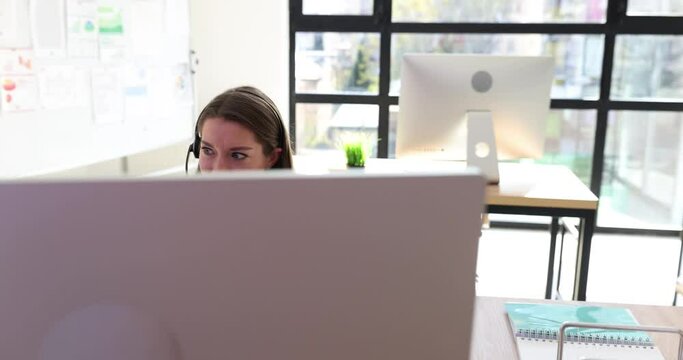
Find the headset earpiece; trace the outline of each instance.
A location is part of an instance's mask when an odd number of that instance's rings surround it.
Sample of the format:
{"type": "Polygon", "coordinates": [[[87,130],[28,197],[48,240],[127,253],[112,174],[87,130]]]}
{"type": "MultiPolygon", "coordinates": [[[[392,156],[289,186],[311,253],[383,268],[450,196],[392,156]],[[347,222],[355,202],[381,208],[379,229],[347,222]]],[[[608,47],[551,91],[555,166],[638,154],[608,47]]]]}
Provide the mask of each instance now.
{"type": "Polygon", "coordinates": [[[191,146],[191,150],[193,154],[196,159],[199,159],[200,153],[201,143],[201,139],[198,132],[196,130],[195,132],[194,141],[192,145],[191,146]]]}
{"type": "Polygon", "coordinates": [[[188,149],[188,153],[192,153],[195,158],[198,159],[200,155],[201,142],[201,138],[199,134],[198,128],[198,124],[196,124],[194,130],[194,136],[193,143],[191,143],[188,149]]]}
{"type": "Polygon", "coordinates": [[[197,126],[195,126],[194,137],[193,143],[189,145],[186,157],[185,164],[185,172],[188,173],[189,154],[192,153],[195,158],[199,159],[200,154],[201,140],[198,130],[197,126]]]}

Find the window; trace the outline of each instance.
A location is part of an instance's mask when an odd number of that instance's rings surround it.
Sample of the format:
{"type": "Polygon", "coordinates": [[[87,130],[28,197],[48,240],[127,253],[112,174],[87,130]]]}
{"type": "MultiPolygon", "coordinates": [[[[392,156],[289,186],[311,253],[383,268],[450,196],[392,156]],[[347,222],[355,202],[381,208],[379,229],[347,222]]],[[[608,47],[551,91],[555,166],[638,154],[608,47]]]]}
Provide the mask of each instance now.
{"type": "Polygon", "coordinates": [[[555,71],[544,156],[536,162],[567,165],[601,198],[597,228],[607,227],[632,232],[634,228],[647,232],[680,230],[683,212],[683,2],[679,0],[505,0],[462,1],[458,0],[356,0],[350,1],[290,0],[290,58],[291,124],[297,153],[334,152],[341,136],[363,136],[374,140],[373,157],[394,157],[400,86],[401,56],[407,52],[482,53],[521,55],[549,55],[555,58],[555,71]]]}
{"type": "Polygon", "coordinates": [[[328,32],[314,33],[303,32],[296,35],[296,42],[297,46],[295,55],[296,63],[295,75],[296,79],[296,91],[302,93],[340,93],[377,94],[379,81],[379,35],[362,33],[332,33],[328,32]]]}
{"type": "Polygon", "coordinates": [[[604,46],[603,36],[599,35],[578,35],[504,34],[408,34],[394,34],[392,40],[391,79],[390,94],[399,96],[401,58],[403,54],[413,52],[446,53],[469,53],[515,55],[552,55],[556,60],[555,78],[552,90],[552,98],[577,99],[598,99],[600,86],[602,54],[604,46]]]}
{"type": "Polygon", "coordinates": [[[680,227],[683,214],[683,113],[646,111],[616,111],[610,114],[605,159],[598,223],[604,226],[614,227],[659,228],[675,229],[680,227]]]}
{"type": "Polygon", "coordinates": [[[679,16],[683,15],[683,1],[679,0],[629,0],[628,3],[627,15],[634,16],[679,16]]]}
{"type": "Polygon", "coordinates": [[[308,15],[372,15],[373,5],[373,0],[327,0],[323,1],[317,0],[303,0],[303,14],[308,15]]]}
{"type": "Polygon", "coordinates": [[[621,100],[661,101],[683,101],[683,36],[624,35],[623,35],[617,38],[615,50],[612,92],[610,98],[621,100]]]}
{"type": "Polygon", "coordinates": [[[565,165],[569,168],[588,186],[590,185],[597,112],[593,110],[554,109],[550,111],[546,131],[546,138],[544,148],[544,156],[540,159],[534,161],[540,163],[565,165]]]}
{"type": "MultiPolygon", "coordinates": [[[[297,128],[295,150],[297,154],[308,154],[318,152],[339,152],[342,147],[343,142],[360,138],[370,144],[377,144],[378,106],[374,105],[350,104],[314,104],[298,103],[296,110],[298,123],[297,128]]],[[[377,150],[375,145],[371,149],[371,157],[376,157],[377,150]]]]}
{"type": "Polygon", "coordinates": [[[398,22],[450,22],[511,23],[574,22],[600,23],[605,21],[606,0],[594,1],[570,0],[489,0],[466,1],[458,0],[393,0],[392,19],[398,22]]]}

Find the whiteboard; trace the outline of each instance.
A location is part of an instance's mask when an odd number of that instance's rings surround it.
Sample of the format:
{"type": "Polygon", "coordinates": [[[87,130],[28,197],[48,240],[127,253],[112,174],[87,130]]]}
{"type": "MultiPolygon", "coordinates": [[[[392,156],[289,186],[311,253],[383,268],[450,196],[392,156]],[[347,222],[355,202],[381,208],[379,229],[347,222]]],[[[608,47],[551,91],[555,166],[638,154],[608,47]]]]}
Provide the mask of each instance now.
{"type": "Polygon", "coordinates": [[[194,117],[194,96],[190,63],[189,0],[0,0],[0,178],[29,176],[81,166],[150,150],[188,139],[192,136],[194,117]]]}

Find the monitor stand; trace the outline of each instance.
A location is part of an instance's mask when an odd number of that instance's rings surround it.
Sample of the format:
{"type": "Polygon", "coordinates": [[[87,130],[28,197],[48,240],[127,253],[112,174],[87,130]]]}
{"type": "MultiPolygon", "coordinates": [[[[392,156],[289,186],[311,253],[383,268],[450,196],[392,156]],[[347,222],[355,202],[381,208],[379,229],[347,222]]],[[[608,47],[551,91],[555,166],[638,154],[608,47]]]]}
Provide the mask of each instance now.
{"type": "Polygon", "coordinates": [[[478,167],[487,180],[488,184],[499,184],[499,177],[497,152],[491,112],[489,111],[467,111],[467,166],[478,167]]]}

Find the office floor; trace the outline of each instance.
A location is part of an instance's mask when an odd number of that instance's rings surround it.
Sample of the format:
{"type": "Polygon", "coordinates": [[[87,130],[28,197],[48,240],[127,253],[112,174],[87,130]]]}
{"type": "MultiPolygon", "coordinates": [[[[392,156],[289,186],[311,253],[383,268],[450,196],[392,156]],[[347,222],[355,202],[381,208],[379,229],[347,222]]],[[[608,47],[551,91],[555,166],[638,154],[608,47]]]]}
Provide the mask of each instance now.
{"type": "MultiPolygon", "coordinates": [[[[587,301],[661,305],[670,305],[673,299],[680,246],[680,239],[674,238],[621,235],[594,234],[588,282],[587,301]]],[[[549,233],[545,231],[504,229],[496,228],[484,230],[480,241],[477,270],[478,278],[477,295],[528,298],[543,298],[545,290],[549,244],[549,233]]],[[[576,241],[567,236],[565,246],[566,256],[571,256],[576,250],[576,241]]],[[[564,270],[561,288],[568,289],[573,280],[564,276],[572,273],[564,270]]],[[[573,267],[573,258],[570,266],[573,267]]]]}

